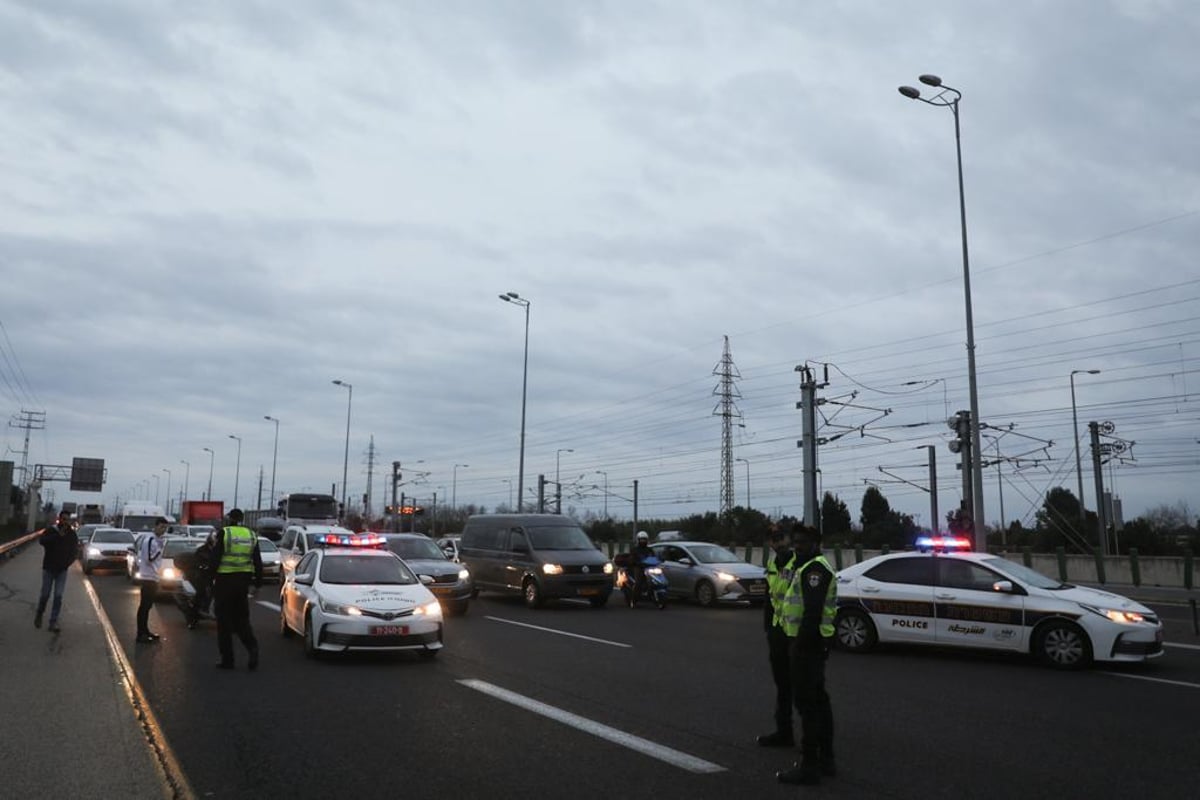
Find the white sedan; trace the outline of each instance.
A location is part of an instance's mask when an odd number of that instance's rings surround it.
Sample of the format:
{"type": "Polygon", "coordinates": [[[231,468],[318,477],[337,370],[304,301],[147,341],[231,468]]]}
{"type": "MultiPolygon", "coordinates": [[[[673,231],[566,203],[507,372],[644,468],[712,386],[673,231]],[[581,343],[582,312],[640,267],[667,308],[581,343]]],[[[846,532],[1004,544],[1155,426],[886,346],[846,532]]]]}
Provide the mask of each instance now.
{"type": "Polygon", "coordinates": [[[281,631],[284,636],[303,635],[305,652],[312,657],[324,652],[344,652],[352,650],[394,651],[412,650],[432,659],[443,647],[443,617],[439,601],[399,557],[381,547],[382,537],[358,536],[330,536],[331,541],[309,551],[285,579],[281,591],[281,631]]]}
{"type": "Polygon", "coordinates": [[[1130,599],[1104,591],[1062,583],[1005,558],[984,553],[932,551],[906,552],[879,556],[842,570],[837,577],[836,644],[851,652],[867,651],[878,642],[916,643],[951,647],[982,648],[1030,653],[1056,668],[1079,669],[1095,661],[1137,662],[1163,654],[1163,628],[1154,612],[1130,599]]]}

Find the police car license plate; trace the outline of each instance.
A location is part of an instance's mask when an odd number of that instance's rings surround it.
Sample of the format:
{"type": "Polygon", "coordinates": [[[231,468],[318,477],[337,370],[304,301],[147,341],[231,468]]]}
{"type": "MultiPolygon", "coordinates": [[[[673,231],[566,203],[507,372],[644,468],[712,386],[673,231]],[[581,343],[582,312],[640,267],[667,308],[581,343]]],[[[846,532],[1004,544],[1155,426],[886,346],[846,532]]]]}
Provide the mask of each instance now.
{"type": "Polygon", "coordinates": [[[408,626],[404,625],[380,625],[370,627],[370,634],[383,636],[392,635],[408,635],[408,626]]]}
{"type": "Polygon", "coordinates": [[[753,584],[748,587],[748,593],[753,594],[762,594],[765,590],[765,586],[762,584],[753,584]]]}
{"type": "Polygon", "coordinates": [[[597,587],[582,587],[577,590],[577,593],[582,596],[587,596],[598,595],[600,591],[597,587]]]}

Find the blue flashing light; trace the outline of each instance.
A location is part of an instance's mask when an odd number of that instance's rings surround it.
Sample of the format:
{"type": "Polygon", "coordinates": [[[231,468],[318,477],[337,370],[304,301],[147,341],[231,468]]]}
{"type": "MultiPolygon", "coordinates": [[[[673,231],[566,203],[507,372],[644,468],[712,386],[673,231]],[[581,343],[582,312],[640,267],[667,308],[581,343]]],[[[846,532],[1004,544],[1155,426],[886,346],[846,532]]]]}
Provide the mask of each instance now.
{"type": "Polygon", "coordinates": [[[322,535],[315,541],[318,545],[329,547],[355,547],[359,548],[374,547],[382,547],[386,542],[385,537],[378,535],[346,534],[335,534],[331,533],[322,535]]]}

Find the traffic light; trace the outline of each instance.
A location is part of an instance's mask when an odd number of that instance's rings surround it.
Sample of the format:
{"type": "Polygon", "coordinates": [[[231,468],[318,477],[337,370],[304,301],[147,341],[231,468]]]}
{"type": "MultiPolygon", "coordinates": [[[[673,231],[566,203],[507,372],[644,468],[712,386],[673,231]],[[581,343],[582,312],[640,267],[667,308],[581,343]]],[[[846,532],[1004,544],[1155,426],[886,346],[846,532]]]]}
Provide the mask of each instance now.
{"type": "Polygon", "coordinates": [[[947,419],[947,425],[956,435],[956,439],[948,443],[948,449],[953,453],[957,454],[969,449],[970,441],[970,411],[960,410],[953,416],[947,419]]]}

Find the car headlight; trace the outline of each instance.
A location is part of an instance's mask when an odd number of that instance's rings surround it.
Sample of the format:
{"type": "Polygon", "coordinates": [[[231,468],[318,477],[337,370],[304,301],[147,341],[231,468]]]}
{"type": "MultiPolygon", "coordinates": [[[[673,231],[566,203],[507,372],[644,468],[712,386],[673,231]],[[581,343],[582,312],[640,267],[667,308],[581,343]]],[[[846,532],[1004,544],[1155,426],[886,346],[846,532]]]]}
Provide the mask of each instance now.
{"type": "Polygon", "coordinates": [[[99,548],[89,546],[87,550],[88,556],[93,557],[97,557],[101,555],[101,552],[99,548]]]}
{"type": "Polygon", "coordinates": [[[647,567],[645,573],[651,575],[661,575],[663,572],[660,567],[647,567]]]}
{"type": "Polygon", "coordinates": [[[169,580],[174,580],[179,577],[179,573],[174,567],[168,567],[163,569],[162,578],[169,580]]]}
{"type": "Polygon", "coordinates": [[[1144,616],[1137,612],[1118,610],[1092,606],[1080,603],[1081,607],[1091,612],[1108,619],[1113,622],[1121,624],[1133,624],[1144,622],[1144,616]]]}
{"type": "Polygon", "coordinates": [[[725,582],[733,582],[737,580],[735,576],[729,573],[721,571],[715,572],[715,577],[719,580],[725,582]]]}
{"type": "Polygon", "coordinates": [[[606,562],[603,567],[604,574],[611,575],[614,571],[614,565],[610,562],[606,562]]]}
{"type": "Polygon", "coordinates": [[[468,570],[464,568],[458,572],[458,576],[459,580],[467,580],[470,578],[470,574],[468,570]]]}
{"type": "Polygon", "coordinates": [[[417,607],[413,611],[414,615],[426,616],[432,618],[439,618],[443,615],[440,604],[437,600],[417,607]]]}
{"type": "Polygon", "coordinates": [[[545,575],[561,575],[564,571],[562,565],[547,563],[542,566],[542,570],[545,575]]]}
{"type": "Polygon", "coordinates": [[[362,616],[362,611],[355,606],[342,604],[333,603],[322,599],[320,602],[320,606],[323,612],[329,614],[345,616],[362,616]]]}

